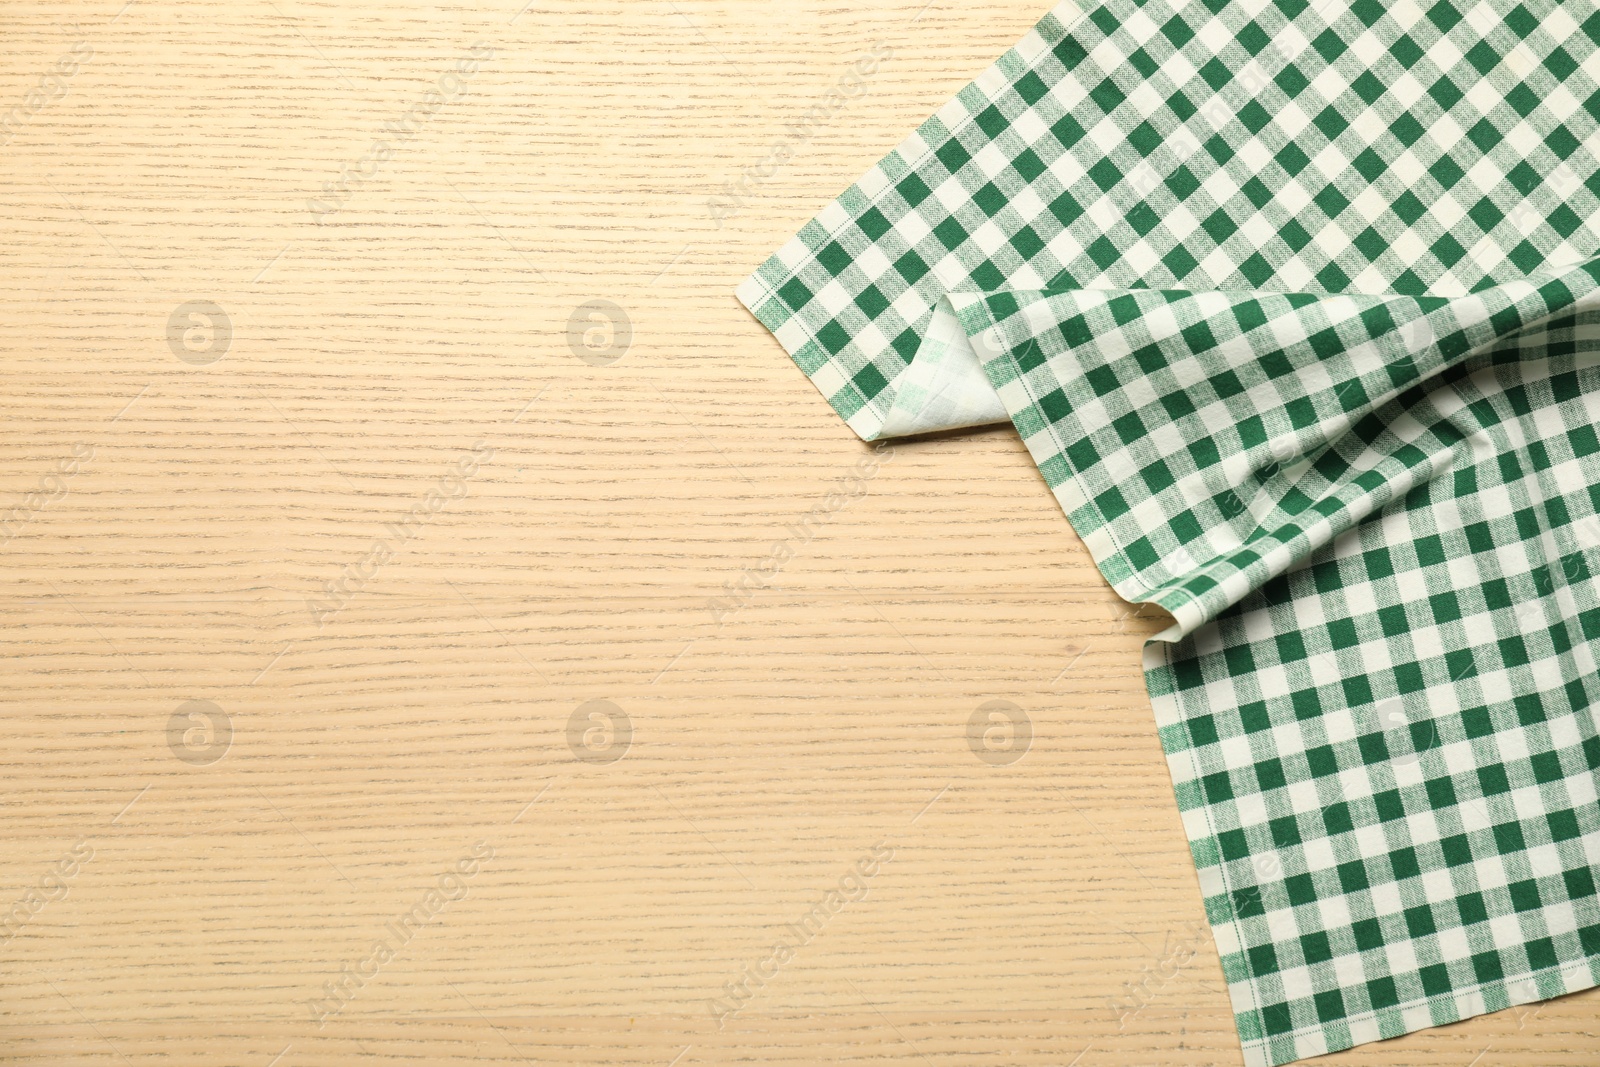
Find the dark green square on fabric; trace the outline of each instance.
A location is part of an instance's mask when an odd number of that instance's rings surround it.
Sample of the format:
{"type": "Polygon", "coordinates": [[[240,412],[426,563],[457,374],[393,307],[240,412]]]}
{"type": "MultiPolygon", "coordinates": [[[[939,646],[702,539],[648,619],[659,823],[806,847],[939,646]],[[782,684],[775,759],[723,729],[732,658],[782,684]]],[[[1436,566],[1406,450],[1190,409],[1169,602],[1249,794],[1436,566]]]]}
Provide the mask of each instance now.
{"type": "Polygon", "coordinates": [[[895,264],[895,269],[908,284],[914,284],[927,274],[930,269],[926,263],[914,250],[907,250],[895,264]]]}
{"type": "Polygon", "coordinates": [[[1317,899],[1317,895],[1314,883],[1310,875],[1304,874],[1297,874],[1286,879],[1284,885],[1287,896],[1291,904],[1298,906],[1312,903],[1317,899]]]}
{"type": "Polygon", "coordinates": [[[1004,208],[1008,202],[1007,196],[992,182],[988,182],[973,194],[973,202],[988,216],[992,218],[999,214],[1004,208]]]}
{"type": "Polygon", "coordinates": [[[1499,981],[1504,978],[1504,970],[1498,953],[1491,951],[1477,954],[1472,957],[1473,970],[1478,981],[1486,983],[1499,981]]]}
{"type": "Polygon", "coordinates": [[[853,261],[853,257],[836,241],[832,241],[817,253],[818,262],[837,278],[853,261]]]}
{"type": "Polygon", "coordinates": [[[1032,105],[1038,102],[1048,91],[1048,86],[1036,72],[1029,72],[1018,79],[1014,87],[1016,92],[1027,104],[1032,105]]]}
{"type": "Polygon", "coordinates": [[[1053,422],[1063,420],[1070,416],[1072,411],[1070,403],[1067,399],[1064,392],[1058,388],[1041,397],[1038,403],[1041,411],[1053,422]]]}
{"type": "MultiPolygon", "coordinates": [[[[831,320],[818,332],[817,339],[830,353],[837,354],[842,351],[850,344],[851,338],[849,332],[836,320],[831,320]]],[[[882,382],[882,374],[872,365],[867,365],[862,373],[870,371],[865,377],[866,382],[874,380],[874,376],[882,382]]]]}
{"type": "Polygon", "coordinates": [[[792,310],[799,311],[812,299],[813,293],[799,278],[792,278],[779,289],[778,294],[792,310]]]}
{"type": "Polygon", "coordinates": [[[1294,1028],[1292,1013],[1287,1003],[1279,1003],[1265,1006],[1260,1010],[1265,1029],[1268,1034],[1280,1034],[1287,1033],[1294,1028]]]}
{"type": "Polygon", "coordinates": [[[965,243],[969,236],[967,229],[960,221],[952,217],[941,222],[934,229],[933,234],[947,250],[953,251],[965,243]]]}
{"type": "Polygon", "coordinates": [[[974,120],[982,131],[992,139],[997,137],[1008,127],[1010,120],[998,107],[991,105],[978,113],[974,120]]]}
{"type": "Polygon", "coordinates": [[[871,241],[875,242],[882,238],[893,226],[878,207],[872,207],[863,212],[855,221],[856,227],[871,241]]]}
{"type": "Polygon", "coordinates": [[[958,138],[952,138],[941,144],[934,154],[944,166],[947,171],[954,173],[963,167],[971,158],[971,154],[958,138]]]}
{"type": "Polygon", "coordinates": [[[913,173],[905,176],[896,186],[896,190],[910,207],[915,207],[921,204],[931,195],[931,191],[917,174],[913,173]]]}
{"type": "Polygon", "coordinates": [[[1304,935],[1300,939],[1303,957],[1308,964],[1314,964],[1327,962],[1333,958],[1333,950],[1327,933],[1323,931],[1317,931],[1304,935]]]}
{"type": "Polygon", "coordinates": [[[1443,964],[1433,964],[1421,968],[1418,973],[1425,994],[1429,996],[1439,996],[1449,993],[1452,988],[1448,967],[1443,964]]]}
{"type": "Polygon", "coordinates": [[[1274,946],[1270,943],[1251,947],[1248,951],[1249,965],[1252,973],[1259,975],[1278,972],[1279,967],[1274,946]]]}
{"type": "Polygon", "coordinates": [[[1508,889],[1514,909],[1519,912],[1535,910],[1539,908],[1543,903],[1539,893],[1536,880],[1529,879],[1510,884],[1508,889]]]}
{"type": "Polygon", "coordinates": [[[1431,908],[1425,904],[1405,909],[1403,916],[1408,930],[1412,938],[1419,938],[1435,934],[1437,930],[1431,908]]]}
{"type": "Polygon", "coordinates": [[[875,285],[868,284],[855,299],[856,306],[870,318],[875,318],[888,308],[890,302],[875,285]]]}
{"type": "Polygon", "coordinates": [[[1421,864],[1416,850],[1409,846],[1402,846],[1392,849],[1388,854],[1390,867],[1396,880],[1401,880],[1421,876],[1421,864]]]}
{"type": "Polygon", "coordinates": [[[861,369],[852,380],[855,385],[866,396],[870,397],[875,395],[887,385],[887,381],[874,365],[869,364],[861,369]]]}
{"type": "Polygon", "coordinates": [[[1407,814],[1404,799],[1399,790],[1394,789],[1381,791],[1374,796],[1373,801],[1380,820],[1386,822],[1390,822],[1405,818],[1407,814]]]}
{"type": "Polygon", "coordinates": [[[1288,783],[1280,760],[1274,757],[1255,763],[1255,769],[1258,787],[1263,790],[1282,788],[1288,783]]]}
{"type": "Polygon", "coordinates": [[[1316,746],[1306,753],[1307,765],[1312,777],[1324,777],[1338,773],[1340,766],[1334,748],[1330,745],[1316,746]]]}
{"type": "Polygon", "coordinates": [[[1338,865],[1337,871],[1341,887],[1345,893],[1352,893],[1361,891],[1369,888],[1370,884],[1364,864],[1359,860],[1354,860],[1338,865]]]}
{"type": "Polygon", "coordinates": [[[1232,800],[1234,795],[1231,778],[1227,771],[1221,771],[1206,776],[1201,782],[1208,800],[1214,803],[1232,800]]]}

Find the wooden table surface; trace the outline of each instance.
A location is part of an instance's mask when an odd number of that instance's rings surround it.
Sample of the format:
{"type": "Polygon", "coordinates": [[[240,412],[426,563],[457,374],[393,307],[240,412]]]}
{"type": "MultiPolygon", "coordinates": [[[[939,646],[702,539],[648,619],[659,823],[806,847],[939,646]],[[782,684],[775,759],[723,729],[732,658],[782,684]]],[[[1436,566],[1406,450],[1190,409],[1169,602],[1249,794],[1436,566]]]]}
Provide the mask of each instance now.
{"type": "MultiPolygon", "coordinates": [[[[1157,629],[1110,594],[1009,428],[898,442],[876,454],[856,439],[732,294],[736,282],[1044,13],[1036,0],[467,0],[438,4],[297,0],[14,0],[0,16],[0,201],[4,214],[0,533],[5,742],[0,793],[0,1061],[45,1064],[920,1064],[1239,1064],[1241,1055],[1137,664],[1142,639],[1157,629]],[[833,94],[863,56],[881,59],[847,100],[833,94]]],[[[1338,1063],[1470,1066],[1595,1063],[1600,997],[1593,992],[1345,1053],[1338,1063]]]]}

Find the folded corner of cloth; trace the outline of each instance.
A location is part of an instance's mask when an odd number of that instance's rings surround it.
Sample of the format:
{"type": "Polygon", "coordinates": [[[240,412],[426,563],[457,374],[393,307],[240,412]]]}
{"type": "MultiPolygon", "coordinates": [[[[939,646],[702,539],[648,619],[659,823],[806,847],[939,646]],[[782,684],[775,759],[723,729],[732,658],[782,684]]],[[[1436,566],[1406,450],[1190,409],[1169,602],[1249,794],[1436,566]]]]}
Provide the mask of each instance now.
{"type": "Polygon", "coordinates": [[[1560,0],[1437,0],[1431,4],[1290,0],[1111,0],[1062,6],[800,231],[741,286],[738,295],[863,440],[1011,422],[1107,581],[1126,600],[1163,606],[1175,622],[1145,649],[1146,681],[1248,1063],[1274,1065],[1600,984],[1600,734],[1594,714],[1600,594],[1600,11],[1560,0]]]}
{"type": "MultiPolygon", "coordinates": [[[[933,295],[918,321],[893,344],[883,344],[858,370],[846,377],[829,357],[823,342],[805,332],[805,323],[796,320],[784,298],[766,287],[760,272],[747,279],[736,291],[742,302],[772,331],[857,435],[866,441],[1009,423],[1010,417],[989,380],[949,297],[933,295]],[[892,362],[886,373],[881,363],[892,362]]],[[[860,347],[865,339],[857,335],[846,343],[860,347]]],[[[798,292],[791,283],[789,294],[798,292]]]]}

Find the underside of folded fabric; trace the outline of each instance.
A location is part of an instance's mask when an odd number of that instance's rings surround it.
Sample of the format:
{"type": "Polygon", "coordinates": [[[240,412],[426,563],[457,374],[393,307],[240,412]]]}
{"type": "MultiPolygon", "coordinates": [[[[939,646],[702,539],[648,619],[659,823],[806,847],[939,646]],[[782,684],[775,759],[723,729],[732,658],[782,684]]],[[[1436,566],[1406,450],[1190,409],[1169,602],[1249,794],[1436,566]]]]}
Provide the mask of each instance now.
{"type": "Polygon", "coordinates": [[[1010,422],[1010,416],[984,370],[969,338],[948,298],[941,298],[932,310],[924,337],[913,359],[892,384],[893,394],[888,415],[874,437],[887,438],[1010,422]]]}
{"type": "Polygon", "coordinates": [[[1175,622],[1145,648],[1145,676],[1247,1060],[1254,1067],[1277,1064],[1600,984],[1600,681],[1600,268],[1600,11],[1560,0],[1105,0],[1084,10],[1066,3],[758,268],[738,294],[863,440],[1010,422],[1107,581],[1124,600],[1160,605],[1175,622]]]}

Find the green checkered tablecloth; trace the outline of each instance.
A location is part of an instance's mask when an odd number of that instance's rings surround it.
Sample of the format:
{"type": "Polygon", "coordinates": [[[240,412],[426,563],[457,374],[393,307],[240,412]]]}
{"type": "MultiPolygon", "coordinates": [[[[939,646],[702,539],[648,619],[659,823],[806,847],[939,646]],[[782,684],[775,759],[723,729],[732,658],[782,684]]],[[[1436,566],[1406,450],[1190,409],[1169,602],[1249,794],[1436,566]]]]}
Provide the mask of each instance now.
{"type": "Polygon", "coordinates": [[[1600,741],[1595,708],[1600,596],[1600,16],[1591,0],[1109,0],[1081,10],[1066,3],[806,226],[738,291],[855,432],[865,440],[1010,419],[1107,580],[1124,599],[1161,605],[1176,623],[1145,648],[1145,673],[1248,1064],[1277,1064],[1592,986],[1600,979],[1600,741]]]}

